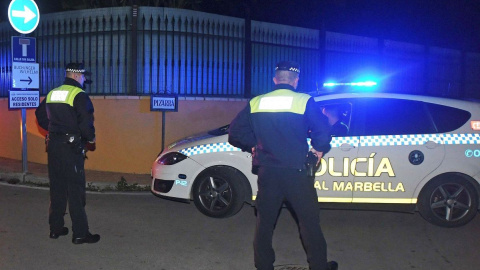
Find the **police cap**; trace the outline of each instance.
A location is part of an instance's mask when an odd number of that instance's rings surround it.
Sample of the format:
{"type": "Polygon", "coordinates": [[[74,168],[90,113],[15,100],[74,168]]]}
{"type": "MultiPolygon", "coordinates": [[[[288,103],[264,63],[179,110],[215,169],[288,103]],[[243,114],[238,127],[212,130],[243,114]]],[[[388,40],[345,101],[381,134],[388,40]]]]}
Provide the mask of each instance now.
{"type": "Polygon", "coordinates": [[[91,73],[91,72],[85,70],[83,63],[68,63],[66,67],[66,72],[81,73],[87,76],[92,74],[91,73]]]}
{"type": "Polygon", "coordinates": [[[294,72],[299,74],[300,73],[300,69],[298,64],[294,62],[290,61],[283,61],[276,64],[275,71],[281,71],[279,70],[288,71],[294,72]]]}

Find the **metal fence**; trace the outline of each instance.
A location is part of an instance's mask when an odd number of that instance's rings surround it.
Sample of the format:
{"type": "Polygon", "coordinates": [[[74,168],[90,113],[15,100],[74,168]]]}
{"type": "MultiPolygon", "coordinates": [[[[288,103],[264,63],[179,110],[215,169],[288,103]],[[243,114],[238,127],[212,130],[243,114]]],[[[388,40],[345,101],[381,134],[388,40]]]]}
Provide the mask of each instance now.
{"type": "Polygon", "coordinates": [[[252,22],[251,37],[252,48],[251,61],[251,93],[253,96],[264,93],[271,89],[273,82],[274,68],[276,63],[280,60],[288,60],[297,62],[300,66],[301,72],[298,88],[302,91],[307,92],[315,91],[321,83],[321,64],[320,35],[318,30],[315,30],[274,24],[262,22],[252,22]]]}
{"type": "MultiPolygon", "coordinates": [[[[38,28],[30,35],[37,38],[37,61],[40,66],[40,93],[44,95],[63,81],[65,64],[69,62],[83,62],[92,73],[94,83],[85,89],[90,95],[145,95],[165,93],[174,93],[180,96],[227,97],[250,97],[267,92],[271,88],[275,63],[281,60],[293,60],[301,65],[301,75],[299,89],[305,92],[313,92],[321,89],[323,82],[330,80],[345,82],[365,79],[366,74],[374,76],[384,90],[394,92],[456,97],[480,97],[476,86],[480,84],[480,55],[448,49],[415,44],[342,34],[242,19],[186,10],[151,7],[119,7],[50,14],[43,15],[38,28]]],[[[0,97],[6,97],[12,84],[11,36],[17,35],[8,23],[1,23],[0,28],[0,97]]]]}
{"type": "Polygon", "coordinates": [[[164,93],[174,93],[187,96],[242,96],[243,91],[244,65],[244,20],[240,19],[197,12],[157,8],[140,9],[139,13],[137,63],[137,94],[164,93]]]}
{"type": "Polygon", "coordinates": [[[480,98],[480,54],[438,47],[387,40],[327,32],[325,46],[325,81],[331,79],[341,81],[355,81],[374,78],[378,81],[380,90],[399,93],[412,94],[418,94],[459,98],[480,98]]]}
{"type": "MultiPolygon", "coordinates": [[[[42,95],[63,82],[65,64],[69,62],[83,62],[88,70],[92,70],[94,83],[86,87],[87,92],[94,95],[146,95],[164,93],[173,93],[183,96],[246,97],[268,91],[272,84],[273,68],[276,62],[283,59],[297,61],[302,64],[311,66],[305,74],[305,81],[318,81],[318,78],[312,79],[318,73],[315,69],[320,61],[318,51],[318,31],[251,21],[251,36],[245,37],[245,19],[222,16],[186,10],[146,7],[121,7],[49,14],[44,15],[37,29],[30,35],[37,38],[37,61],[40,65],[40,91],[42,95]],[[246,61],[246,37],[252,49],[250,57],[253,61],[246,61]],[[246,76],[250,79],[249,87],[245,87],[246,76]],[[312,34],[317,40],[312,41],[312,34]]],[[[1,82],[0,96],[6,96],[11,86],[11,66],[10,37],[16,35],[9,25],[3,24],[0,28],[0,50],[1,82]]]]}

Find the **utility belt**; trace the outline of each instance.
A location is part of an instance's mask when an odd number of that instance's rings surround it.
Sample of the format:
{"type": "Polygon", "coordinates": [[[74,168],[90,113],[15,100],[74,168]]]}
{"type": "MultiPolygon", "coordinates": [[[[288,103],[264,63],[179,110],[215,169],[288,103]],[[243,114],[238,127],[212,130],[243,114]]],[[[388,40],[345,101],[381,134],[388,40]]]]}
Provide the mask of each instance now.
{"type": "Polygon", "coordinates": [[[74,144],[78,142],[81,142],[81,138],[80,134],[63,133],[59,132],[49,132],[50,133],[48,135],[49,139],[66,143],[74,144]]]}
{"type": "Polygon", "coordinates": [[[80,134],[63,133],[59,132],[49,132],[49,133],[46,137],[45,141],[46,147],[46,152],[48,152],[48,145],[50,140],[63,143],[69,144],[71,145],[73,150],[77,153],[83,153],[84,144],[83,143],[80,134]]]}

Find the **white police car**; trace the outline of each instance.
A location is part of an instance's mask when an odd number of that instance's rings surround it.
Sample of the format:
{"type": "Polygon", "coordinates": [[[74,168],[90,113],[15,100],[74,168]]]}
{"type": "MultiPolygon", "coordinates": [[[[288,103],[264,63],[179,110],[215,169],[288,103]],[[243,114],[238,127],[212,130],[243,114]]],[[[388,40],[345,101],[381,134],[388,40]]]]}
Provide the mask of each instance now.
{"type": "MultiPolygon", "coordinates": [[[[353,208],[418,210],[425,219],[434,224],[446,227],[454,227],[464,225],[473,219],[479,207],[480,175],[480,103],[468,101],[421,96],[379,93],[365,93],[361,94],[343,93],[315,97],[316,104],[321,107],[336,106],[341,109],[342,120],[348,127],[348,133],[331,139],[332,150],[325,155],[317,172],[314,184],[318,195],[318,201],[325,207],[342,207],[353,208]]],[[[228,125],[203,135],[178,141],[168,147],[155,161],[152,168],[152,193],[161,196],[194,201],[197,208],[208,217],[226,217],[236,214],[245,203],[253,202],[257,193],[256,175],[252,174],[251,155],[228,144],[228,125]]]]}

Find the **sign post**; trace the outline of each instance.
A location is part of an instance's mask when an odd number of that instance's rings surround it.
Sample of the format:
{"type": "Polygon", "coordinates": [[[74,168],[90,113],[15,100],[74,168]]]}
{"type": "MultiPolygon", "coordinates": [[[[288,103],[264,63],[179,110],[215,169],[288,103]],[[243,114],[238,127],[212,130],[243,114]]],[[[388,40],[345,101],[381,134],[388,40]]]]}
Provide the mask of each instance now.
{"type": "Polygon", "coordinates": [[[166,119],[165,115],[166,111],[174,111],[174,112],[178,111],[178,95],[169,95],[165,94],[163,95],[152,95],[151,97],[150,108],[151,111],[162,111],[162,145],[161,152],[163,152],[165,144],[165,123],[166,119]]]}
{"type": "Polygon", "coordinates": [[[33,32],[38,26],[40,19],[40,13],[37,5],[34,0],[12,0],[8,8],[8,15],[9,21],[13,28],[23,36],[21,37],[12,37],[12,89],[18,89],[9,91],[9,109],[21,109],[22,127],[21,135],[22,145],[22,167],[24,175],[28,172],[27,163],[28,157],[27,154],[27,141],[26,108],[35,108],[39,106],[39,91],[28,91],[28,89],[39,89],[39,66],[36,62],[36,49],[35,38],[24,37],[24,35],[33,32]]]}

